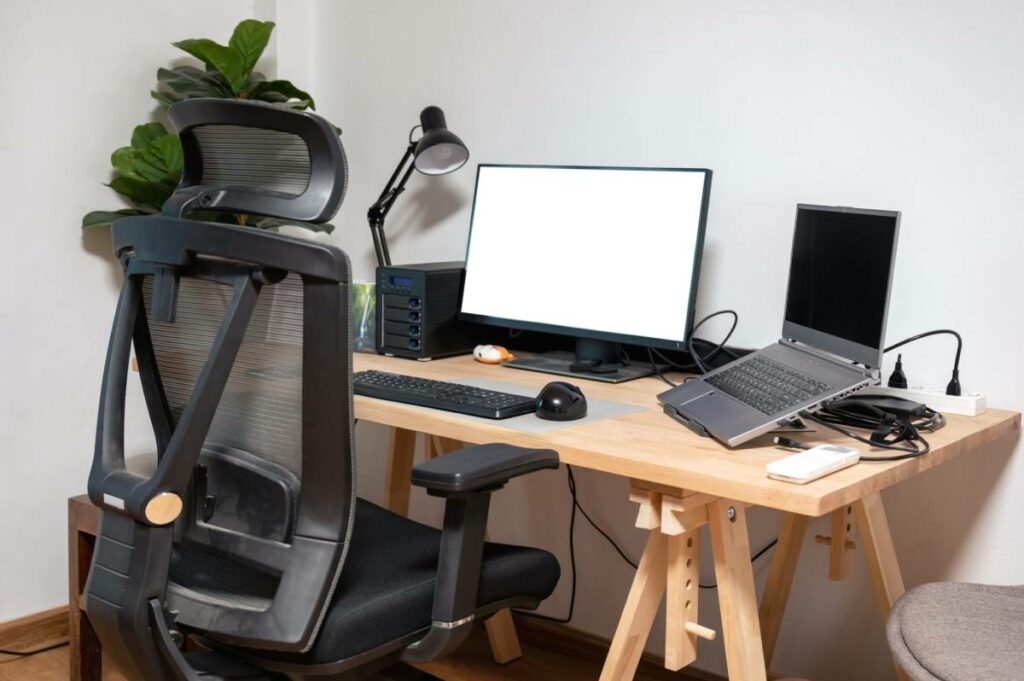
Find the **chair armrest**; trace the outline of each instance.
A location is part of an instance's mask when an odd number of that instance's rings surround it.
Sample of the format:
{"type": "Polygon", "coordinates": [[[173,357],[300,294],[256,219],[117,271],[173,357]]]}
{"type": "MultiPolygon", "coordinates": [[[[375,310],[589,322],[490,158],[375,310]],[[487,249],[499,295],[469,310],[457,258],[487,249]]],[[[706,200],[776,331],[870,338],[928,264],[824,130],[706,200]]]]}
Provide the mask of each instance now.
{"type": "Polygon", "coordinates": [[[427,489],[428,493],[446,497],[445,511],[432,613],[432,624],[426,635],[406,648],[401,656],[403,661],[417,663],[429,661],[450,653],[465,639],[475,618],[482,560],[491,492],[499,489],[511,478],[538,470],[558,468],[558,454],[552,450],[530,449],[501,444],[486,444],[466,448],[441,456],[413,468],[412,483],[427,489]]]}
{"type": "Polygon", "coordinates": [[[426,488],[429,493],[441,495],[500,488],[511,478],[543,469],[556,469],[559,465],[558,455],[554,450],[525,448],[499,443],[493,443],[468,447],[427,461],[414,467],[412,473],[412,484],[426,488]]]}

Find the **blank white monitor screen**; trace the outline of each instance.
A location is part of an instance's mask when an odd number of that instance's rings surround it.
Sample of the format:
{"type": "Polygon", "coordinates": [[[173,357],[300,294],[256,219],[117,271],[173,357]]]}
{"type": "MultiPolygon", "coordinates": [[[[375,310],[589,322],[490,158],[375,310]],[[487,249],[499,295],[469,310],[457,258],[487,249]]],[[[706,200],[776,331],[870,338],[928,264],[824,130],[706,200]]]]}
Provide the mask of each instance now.
{"type": "Polygon", "coordinates": [[[691,321],[712,171],[701,169],[604,168],[479,165],[466,264],[466,276],[461,310],[466,318],[489,323],[622,342],[644,343],[669,348],[683,348],[691,321]]]}

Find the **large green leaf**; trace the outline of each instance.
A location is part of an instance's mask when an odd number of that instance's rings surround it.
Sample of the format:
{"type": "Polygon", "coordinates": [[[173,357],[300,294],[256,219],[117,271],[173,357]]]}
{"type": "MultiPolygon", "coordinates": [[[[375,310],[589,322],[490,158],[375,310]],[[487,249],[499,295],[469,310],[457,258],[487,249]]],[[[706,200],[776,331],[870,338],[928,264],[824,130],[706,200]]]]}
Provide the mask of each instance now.
{"type": "Polygon", "coordinates": [[[241,59],[243,76],[248,76],[259,59],[269,42],[275,23],[270,21],[264,22],[248,18],[237,25],[229,41],[229,46],[237,52],[241,59]]]}
{"type": "Polygon", "coordinates": [[[153,181],[168,181],[175,185],[181,173],[183,158],[183,152],[179,138],[175,135],[167,135],[139,149],[136,160],[136,166],[143,177],[153,181]]]}
{"type": "MultiPolygon", "coordinates": [[[[307,102],[309,108],[315,109],[315,104],[311,95],[297,87],[289,81],[285,80],[261,81],[249,94],[249,98],[276,103],[284,103],[294,99],[307,102]]],[[[304,106],[296,108],[307,108],[304,106]]]]}
{"type": "Polygon", "coordinates": [[[200,60],[209,67],[222,75],[229,85],[233,93],[241,92],[245,84],[245,74],[241,55],[233,48],[219,44],[212,40],[206,39],[186,39],[172,44],[200,60]]]}
{"type": "Polygon", "coordinates": [[[111,153],[111,164],[117,174],[121,176],[129,177],[134,179],[145,180],[136,167],[137,148],[129,147],[122,147],[111,153]]]}
{"type": "Polygon", "coordinates": [[[155,90],[151,90],[150,94],[152,98],[156,100],[165,107],[168,107],[184,99],[184,98],[174,94],[155,90]]]}
{"type": "Polygon", "coordinates": [[[158,211],[163,204],[175,190],[175,185],[164,182],[154,182],[123,176],[113,178],[108,186],[124,196],[141,208],[148,208],[158,211]]]}
{"type": "Polygon", "coordinates": [[[121,209],[116,211],[92,211],[83,216],[81,227],[83,229],[88,229],[108,227],[116,220],[126,216],[147,215],[154,214],[150,212],[136,209],[121,209]]]}
{"type": "Polygon", "coordinates": [[[157,72],[157,79],[177,94],[187,98],[198,97],[213,97],[217,98],[232,97],[233,93],[227,81],[217,72],[209,72],[190,66],[180,66],[170,69],[160,68],[157,72]]]}
{"type": "Polygon", "coordinates": [[[175,185],[179,179],[182,166],[182,150],[178,135],[170,134],[159,122],[137,126],[132,137],[132,146],[119,148],[111,156],[111,163],[117,175],[134,180],[175,185]]]}
{"type": "Polygon", "coordinates": [[[139,148],[169,134],[163,124],[158,122],[154,122],[136,126],[133,131],[130,144],[134,147],[139,148]]]}

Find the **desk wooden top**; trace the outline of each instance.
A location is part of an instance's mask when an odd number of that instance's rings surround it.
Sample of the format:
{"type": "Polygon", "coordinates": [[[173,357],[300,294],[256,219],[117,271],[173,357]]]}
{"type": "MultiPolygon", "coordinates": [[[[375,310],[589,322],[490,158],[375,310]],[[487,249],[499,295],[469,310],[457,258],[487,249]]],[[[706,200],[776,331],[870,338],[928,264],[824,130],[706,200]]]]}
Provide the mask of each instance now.
{"type": "MultiPolygon", "coordinates": [[[[647,407],[642,412],[574,425],[545,433],[528,433],[504,427],[501,421],[468,418],[441,411],[359,396],[355,397],[355,415],[358,419],[446,437],[473,444],[496,442],[557,450],[563,463],[629,477],[641,481],[685,489],[810,516],[822,515],[1004,436],[1019,432],[1021,413],[992,409],[977,417],[948,416],[945,428],[926,436],[933,450],[923,457],[888,463],[864,462],[803,486],[767,479],[765,465],[793,453],[774,447],[768,435],[731,450],[708,438],[698,436],[663,414],[655,396],[667,388],[658,378],[650,377],[616,385],[571,378],[590,397],[647,407]]],[[[425,362],[354,353],[354,371],[373,369],[454,382],[474,376],[538,389],[557,376],[481,364],[466,356],[425,362]]],[[[829,441],[850,442],[841,435],[821,427],[815,432],[793,436],[812,445],[829,441]]]]}

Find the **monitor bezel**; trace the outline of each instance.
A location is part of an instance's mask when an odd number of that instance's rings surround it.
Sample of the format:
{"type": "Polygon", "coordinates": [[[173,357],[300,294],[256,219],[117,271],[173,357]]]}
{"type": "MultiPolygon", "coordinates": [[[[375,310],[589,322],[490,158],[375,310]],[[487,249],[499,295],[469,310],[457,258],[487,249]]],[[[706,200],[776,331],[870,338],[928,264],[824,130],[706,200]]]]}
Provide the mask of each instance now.
{"type": "Polygon", "coordinates": [[[796,242],[796,230],[801,210],[876,216],[894,218],[894,230],[885,300],[879,338],[878,347],[865,345],[789,321],[786,317],[790,297],[792,293],[792,280],[787,281],[786,301],[783,310],[783,338],[801,343],[859,363],[872,370],[881,369],[884,345],[898,242],[901,217],[900,211],[865,209],[837,206],[826,206],[810,204],[798,204],[794,222],[790,267],[795,254],[796,242]]]}
{"type": "Polygon", "coordinates": [[[691,283],[687,302],[688,306],[682,340],[666,339],[587,329],[463,312],[461,298],[459,319],[493,326],[556,334],[582,338],[670,350],[685,351],[692,330],[704,244],[713,171],[705,168],[692,168],[539,164],[478,163],[476,172],[469,230],[466,247],[465,266],[468,275],[470,249],[472,240],[478,186],[482,168],[533,168],[554,169],[652,171],[703,173],[704,177],[701,206],[691,273],[691,283]]]}

